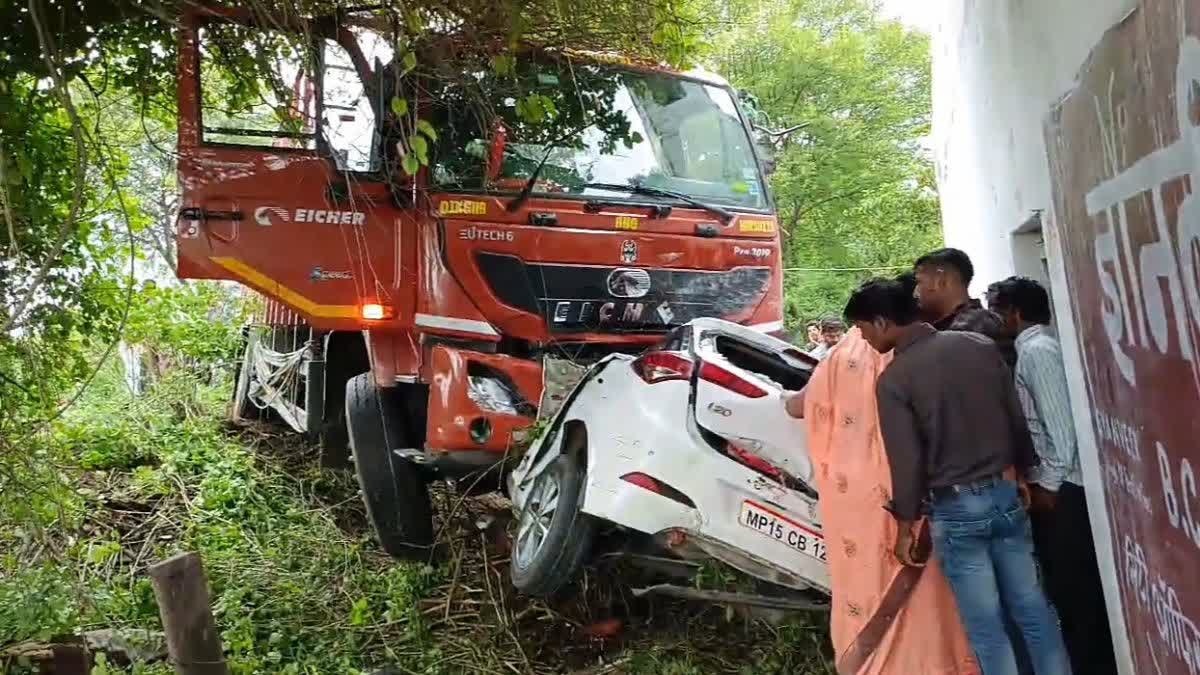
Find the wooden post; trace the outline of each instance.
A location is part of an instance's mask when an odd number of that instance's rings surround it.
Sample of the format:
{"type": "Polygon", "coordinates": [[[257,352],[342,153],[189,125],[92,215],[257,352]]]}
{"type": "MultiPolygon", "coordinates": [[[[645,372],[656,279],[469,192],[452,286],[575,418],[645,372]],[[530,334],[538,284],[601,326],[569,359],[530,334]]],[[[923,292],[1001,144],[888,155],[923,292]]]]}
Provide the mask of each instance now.
{"type": "Polygon", "coordinates": [[[165,633],[169,657],[178,675],[228,675],[229,671],[224,659],[222,647],[211,611],[208,584],[201,559],[196,553],[183,553],[151,566],[149,572],[165,633]]]}

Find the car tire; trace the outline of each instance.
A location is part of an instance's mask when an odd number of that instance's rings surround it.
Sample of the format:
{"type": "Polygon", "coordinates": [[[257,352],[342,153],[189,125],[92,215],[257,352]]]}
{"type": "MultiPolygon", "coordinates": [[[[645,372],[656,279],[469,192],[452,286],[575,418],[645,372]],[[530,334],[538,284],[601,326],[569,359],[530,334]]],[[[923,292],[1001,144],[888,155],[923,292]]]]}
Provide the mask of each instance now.
{"type": "Polygon", "coordinates": [[[552,596],[573,581],[590,551],[596,528],[596,519],[581,512],[584,469],[578,456],[572,453],[561,455],[536,479],[527,499],[525,511],[517,516],[517,532],[512,549],[511,579],[515,587],[525,594],[542,597],[552,596]],[[553,490],[552,505],[538,499],[553,490]]]}
{"type": "Polygon", "coordinates": [[[345,418],[350,449],[368,517],[384,550],[393,557],[414,560],[428,560],[431,556],[433,534],[432,511],[427,483],[414,463],[396,455],[392,450],[402,446],[405,438],[400,419],[399,393],[392,389],[378,388],[370,372],[351,378],[346,385],[345,418]]]}

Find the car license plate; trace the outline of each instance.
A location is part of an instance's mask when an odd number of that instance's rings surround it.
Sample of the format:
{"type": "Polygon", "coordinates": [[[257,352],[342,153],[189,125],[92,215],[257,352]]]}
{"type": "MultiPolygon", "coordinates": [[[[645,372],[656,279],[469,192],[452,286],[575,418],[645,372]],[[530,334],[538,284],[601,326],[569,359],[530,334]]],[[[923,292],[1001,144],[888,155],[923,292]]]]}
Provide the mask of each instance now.
{"type": "Polygon", "coordinates": [[[794,550],[823,562],[826,561],[826,547],[823,537],[812,529],[787,518],[771,509],[752,501],[746,500],[742,505],[739,517],[739,524],[769,537],[794,550]]]}

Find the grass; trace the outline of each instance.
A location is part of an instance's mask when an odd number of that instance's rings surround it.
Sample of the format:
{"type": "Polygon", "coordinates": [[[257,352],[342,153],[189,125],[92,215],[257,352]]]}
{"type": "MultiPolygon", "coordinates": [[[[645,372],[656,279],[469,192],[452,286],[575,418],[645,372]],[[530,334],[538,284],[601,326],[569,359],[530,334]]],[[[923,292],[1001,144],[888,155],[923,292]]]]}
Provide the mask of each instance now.
{"type": "MultiPolygon", "coordinates": [[[[384,666],[406,673],[584,672],[601,673],[830,673],[825,616],[805,617],[774,627],[725,614],[724,610],[660,600],[634,599],[605,572],[589,575],[577,593],[550,604],[517,596],[508,584],[503,526],[479,527],[481,517],[503,519],[483,503],[440,489],[434,496],[446,534],[447,557],[437,565],[395,562],[382,554],[367,530],[352,476],[318,469],[301,441],[277,432],[232,430],[222,421],[228,391],[182,376],[161,381],[149,395],[132,400],[114,372],[106,372],[77,408],[60,421],[39,451],[42,487],[21,499],[0,499],[0,646],[100,628],[161,629],[146,566],[181,550],[200,552],[208,572],[215,614],[233,673],[360,673],[384,666]],[[616,620],[622,628],[614,635],[596,634],[590,627],[600,620],[616,620]]],[[[171,673],[162,661],[131,666],[134,673],[171,673]]],[[[115,664],[100,663],[95,673],[117,672],[115,664]]]]}

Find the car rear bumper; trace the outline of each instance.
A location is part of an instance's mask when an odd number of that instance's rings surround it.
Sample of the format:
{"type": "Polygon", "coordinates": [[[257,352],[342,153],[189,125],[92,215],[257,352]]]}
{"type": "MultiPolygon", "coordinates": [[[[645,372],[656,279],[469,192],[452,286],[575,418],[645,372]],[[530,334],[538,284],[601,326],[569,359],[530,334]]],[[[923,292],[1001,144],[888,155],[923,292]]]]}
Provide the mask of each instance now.
{"type": "Polygon", "coordinates": [[[704,448],[689,454],[684,478],[668,457],[644,462],[631,462],[609,457],[603,471],[590,473],[583,512],[629,529],[655,536],[670,550],[685,557],[695,557],[697,549],[756,577],[793,588],[815,588],[827,592],[830,588],[828,564],[794,550],[785,540],[768,536],[742,524],[739,518],[744,502],[749,501],[766,507],[821,537],[820,526],[815,504],[786,491],[732,460],[704,448]],[[643,473],[679,491],[696,503],[693,508],[621,479],[627,473],[643,473]]]}

